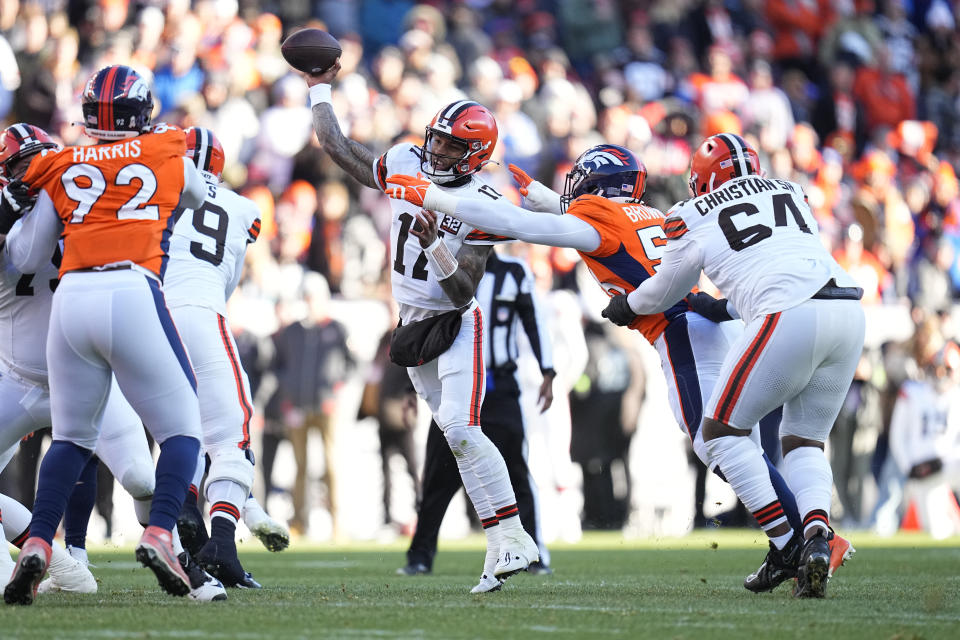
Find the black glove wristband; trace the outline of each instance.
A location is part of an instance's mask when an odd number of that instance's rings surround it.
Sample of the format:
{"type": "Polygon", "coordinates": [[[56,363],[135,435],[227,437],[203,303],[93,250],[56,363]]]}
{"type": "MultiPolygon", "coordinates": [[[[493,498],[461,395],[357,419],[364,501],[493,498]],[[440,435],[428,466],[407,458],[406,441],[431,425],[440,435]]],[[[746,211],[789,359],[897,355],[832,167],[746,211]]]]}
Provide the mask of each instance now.
{"type": "Polygon", "coordinates": [[[619,326],[627,326],[633,322],[637,315],[631,308],[628,302],[626,294],[612,296],[606,308],[602,311],[601,315],[619,326]]]}
{"type": "Polygon", "coordinates": [[[685,299],[692,310],[707,319],[717,323],[732,320],[734,319],[727,310],[727,301],[725,298],[721,299],[716,299],[704,292],[690,293],[685,299]]]}

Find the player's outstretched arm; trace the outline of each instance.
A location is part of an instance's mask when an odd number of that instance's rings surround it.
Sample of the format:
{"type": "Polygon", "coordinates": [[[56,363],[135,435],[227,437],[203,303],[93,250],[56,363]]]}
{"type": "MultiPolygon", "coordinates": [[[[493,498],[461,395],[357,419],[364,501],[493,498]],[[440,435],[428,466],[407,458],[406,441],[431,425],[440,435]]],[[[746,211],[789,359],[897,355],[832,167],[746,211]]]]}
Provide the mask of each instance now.
{"type": "Polygon", "coordinates": [[[590,253],[600,247],[600,235],[591,225],[575,216],[533,212],[517,207],[503,198],[487,199],[458,198],[425,179],[396,174],[387,178],[388,187],[385,192],[393,199],[402,199],[430,210],[442,212],[453,216],[465,223],[483,231],[532,243],[571,248],[590,253]]]}
{"type": "Polygon", "coordinates": [[[639,315],[658,313],[664,311],[683,299],[698,281],[702,268],[701,252],[698,245],[692,242],[684,242],[682,248],[668,242],[666,250],[656,274],[642,282],[638,287],[627,296],[630,309],[639,315]]]}
{"type": "Polygon", "coordinates": [[[455,258],[438,235],[439,220],[436,214],[429,210],[422,210],[417,216],[417,223],[409,233],[417,237],[427,256],[428,262],[437,275],[438,281],[441,287],[455,306],[462,307],[471,301],[483,274],[492,245],[463,245],[455,258]]]}
{"type": "Polygon", "coordinates": [[[374,153],[363,145],[343,135],[330,99],[330,84],[341,67],[338,59],[331,67],[319,75],[303,74],[310,89],[310,97],[314,130],[322,147],[342,169],[363,185],[380,190],[373,173],[374,153]]]}

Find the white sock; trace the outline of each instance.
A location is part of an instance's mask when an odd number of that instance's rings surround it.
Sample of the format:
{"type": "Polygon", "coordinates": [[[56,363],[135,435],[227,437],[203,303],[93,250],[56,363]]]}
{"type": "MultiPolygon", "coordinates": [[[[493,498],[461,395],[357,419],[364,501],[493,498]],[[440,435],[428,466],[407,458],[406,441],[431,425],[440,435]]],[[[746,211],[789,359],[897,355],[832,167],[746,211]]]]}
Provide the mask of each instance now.
{"type": "Polygon", "coordinates": [[[784,475],[788,485],[795,495],[799,512],[802,519],[805,533],[814,527],[828,528],[832,494],[833,480],[831,468],[823,451],[817,447],[803,446],[790,451],[783,459],[784,475]]]}
{"type": "Polygon", "coordinates": [[[210,517],[224,517],[230,519],[235,525],[238,521],[241,509],[245,503],[249,493],[248,489],[230,480],[219,480],[212,482],[208,481],[205,494],[210,507],[210,517]]]}
{"type": "Polygon", "coordinates": [[[87,551],[85,548],[80,547],[68,546],[66,549],[67,553],[72,557],[85,565],[89,565],[89,561],[87,551]]]}
{"type": "Polygon", "coordinates": [[[202,481],[206,468],[206,457],[202,447],[198,455],[198,460],[195,472],[191,484],[199,489],[201,487],[202,481]]]}
{"type": "Polygon", "coordinates": [[[31,512],[22,504],[6,495],[0,494],[0,514],[2,514],[2,524],[4,536],[8,542],[14,542],[16,538],[28,530],[32,516],[31,512]]]}
{"type": "Polygon", "coordinates": [[[499,451],[477,426],[447,427],[444,433],[456,460],[465,489],[482,521],[496,514],[494,505],[515,504],[515,499],[506,466],[499,451]]]}
{"type": "Polygon", "coordinates": [[[136,517],[141,526],[145,527],[149,525],[150,517],[150,510],[152,502],[152,495],[144,498],[134,498],[134,508],[136,517]]]}
{"type": "Polygon", "coordinates": [[[493,577],[498,560],[500,547],[502,540],[502,527],[498,524],[483,529],[486,535],[487,547],[484,562],[483,575],[489,577],[493,577]]]}
{"type": "Polygon", "coordinates": [[[716,464],[743,504],[754,516],[762,528],[767,532],[788,521],[769,478],[769,471],[762,457],[761,451],[749,437],[737,436],[723,436],[705,442],[709,460],[716,464]]]}
{"type": "Polygon", "coordinates": [[[794,532],[792,529],[788,532],[780,536],[772,537],[770,539],[778,550],[783,550],[794,534],[794,532]]]}
{"type": "Polygon", "coordinates": [[[176,525],[175,524],[171,532],[172,543],[172,547],[175,555],[178,555],[184,551],[176,525]]]}

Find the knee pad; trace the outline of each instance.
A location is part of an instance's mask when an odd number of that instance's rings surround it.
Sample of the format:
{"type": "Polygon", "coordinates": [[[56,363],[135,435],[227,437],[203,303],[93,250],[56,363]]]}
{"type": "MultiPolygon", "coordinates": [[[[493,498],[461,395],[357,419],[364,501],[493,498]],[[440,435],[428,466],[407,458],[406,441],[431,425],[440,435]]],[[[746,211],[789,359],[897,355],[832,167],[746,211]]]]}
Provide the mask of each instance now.
{"type": "Polygon", "coordinates": [[[155,488],[155,469],[151,466],[134,465],[124,471],[118,479],[125,490],[135,499],[144,499],[152,496],[155,488]]]}
{"type": "Polygon", "coordinates": [[[251,460],[246,456],[246,451],[235,446],[227,446],[208,451],[210,462],[206,480],[207,486],[219,480],[226,480],[234,482],[249,491],[254,479],[254,467],[251,460]]]}

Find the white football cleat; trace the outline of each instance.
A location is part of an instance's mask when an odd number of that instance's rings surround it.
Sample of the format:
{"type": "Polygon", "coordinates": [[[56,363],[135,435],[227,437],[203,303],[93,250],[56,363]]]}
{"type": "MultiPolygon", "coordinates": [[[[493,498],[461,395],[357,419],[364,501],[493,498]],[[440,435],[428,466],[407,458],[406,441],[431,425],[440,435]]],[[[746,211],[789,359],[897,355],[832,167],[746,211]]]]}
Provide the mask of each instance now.
{"type": "Polygon", "coordinates": [[[485,573],[481,577],[479,583],[471,589],[470,593],[473,594],[485,593],[498,591],[503,587],[504,582],[498,578],[489,575],[485,573]]]}
{"type": "Polygon", "coordinates": [[[529,534],[520,529],[518,533],[510,533],[504,532],[499,552],[499,558],[493,575],[498,578],[504,579],[526,569],[530,563],[539,561],[539,551],[535,542],[529,534]]]}
{"type": "Polygon", "coordinates": [[[98,589],[97,582],[85,563],[75,558],[56,544],[53,549],[47,578],[38,585],[37,592],[42,593],[61,592],[84,593],[96,593],[98,589]]]}
{"type": "Polygon", "coordinates": [[[253,535],[259,539],[266,549],[272,552],[281,552],[289,546],[290,534],[284,526],[269,516],[259,503],[251,496],[244,505],[242,516],[245,524],[253,535]]]}
{"type": "Polygon", "coordinates": [[[202,569],[185,550],[178,555],[181,566],[189,578],[191,588],[187,596],[192,600],[208,602],[213,601],[224,601],[228,599],[225,588],[221,582],[202,569]]]}
{"type": "Polygon", "coordinates": [[[0,550],[0,584],[5,585],[10,579],[15,569],[15,562],[8,551],[4,549],[5,550],[0,550]]]}

